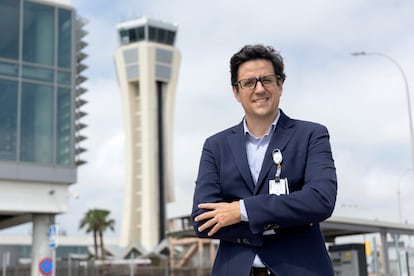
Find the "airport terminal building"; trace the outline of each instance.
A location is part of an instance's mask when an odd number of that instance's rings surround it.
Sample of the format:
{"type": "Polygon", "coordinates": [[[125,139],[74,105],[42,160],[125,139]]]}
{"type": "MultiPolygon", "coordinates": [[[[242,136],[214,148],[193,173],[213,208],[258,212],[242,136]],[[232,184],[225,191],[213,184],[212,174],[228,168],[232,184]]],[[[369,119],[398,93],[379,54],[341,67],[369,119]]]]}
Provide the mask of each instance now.
{"type": "Polygon", "coordinates": [[[86,68],[82,61],[87,57],[82,51],[87,44],[83,40],[86,33],[83,29],[85,21],[77,16],[76,12],[69,4],[69,0],[46,1],[42,0],[0,0],[0,158],[0,230],[27,222],[33,222],[33,238],[32,264],[37,267],[38,260],[50,254],[48,235],[49,226],[54,224],[55,215],[67,211],[68,187],[77,181],[77,167],[86,162],[80,159],[80,154],[86,150],[81,147],[81,141],[87,138],[80,134],[86,125],[81,122],[86,113],[81,110],[86,101],[82,100],[82,94],[87,91],[81,85],[87,79],[81,74],[86,68]]]}

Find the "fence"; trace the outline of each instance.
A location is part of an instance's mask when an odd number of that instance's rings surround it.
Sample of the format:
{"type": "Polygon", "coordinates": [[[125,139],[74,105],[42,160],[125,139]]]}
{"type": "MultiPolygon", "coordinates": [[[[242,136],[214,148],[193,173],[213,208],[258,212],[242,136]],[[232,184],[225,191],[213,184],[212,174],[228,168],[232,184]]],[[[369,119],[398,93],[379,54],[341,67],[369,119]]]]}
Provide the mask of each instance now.
{"type": "MultiPolygon", "coordinates": [[[[138,266],[122,265],[108,265],[96,266],[91,262],[87,262],[72,262],[70,266],[66,263],[58,264],[56,268],[56,276],[206,276],[210,275],[210,268],[176,268],[172,271],[167,267],[144,266],[136,265],[138,266]]],[[[3,270],[2,276],[31,276],[30,265],[20,265],[15,267],[10,266],[3,270]]]]}

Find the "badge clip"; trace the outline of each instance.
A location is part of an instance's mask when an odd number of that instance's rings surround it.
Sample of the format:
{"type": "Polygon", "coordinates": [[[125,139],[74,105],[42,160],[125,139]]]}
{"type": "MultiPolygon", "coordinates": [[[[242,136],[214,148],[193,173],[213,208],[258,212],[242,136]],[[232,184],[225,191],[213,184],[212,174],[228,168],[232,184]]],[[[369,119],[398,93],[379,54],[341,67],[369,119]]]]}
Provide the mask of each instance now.
{"type": "Polygon", "coordinates": [[[283,160],[283,157],[281,152],[280,149],[277,148],[273,150],[272,155],[273,161],[276,165],[277,169],[275,175],[275,179],[276,181],[280,180],[281,168],[281,164],[283,160]]]}
{"type": "Polygon", "coordinates": [[[285,194],[289,194],[289,187],[287,178],[283,178],[283,179],[280,178],[282,165],[281,164],[283,160],[283,157],[280,149],[277,148],[273,150],[272,154],[273,162],[275,163],[276,167],[275,179],[269,181],[269,194],[274,194],[278,195],[285,194]]]}

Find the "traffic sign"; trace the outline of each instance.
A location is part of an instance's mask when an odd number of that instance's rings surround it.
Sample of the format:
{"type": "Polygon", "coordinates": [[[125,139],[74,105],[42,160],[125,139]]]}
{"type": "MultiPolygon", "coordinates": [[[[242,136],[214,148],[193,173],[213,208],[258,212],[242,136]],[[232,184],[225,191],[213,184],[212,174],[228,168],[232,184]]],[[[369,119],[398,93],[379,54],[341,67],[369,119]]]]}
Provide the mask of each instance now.
{"type": "Polygon", "coordinates": [[[49,238],[49,247],[53,249],[58,247],[58,225],[56,224],[54,224],[49,226],[48,236],[49,238]]]}
{"type": "Polygon", "coordinates": [[[44,258],[39,262],[39,270],[42,274],[43,275],[52,275],[53,269],[53,259],[48,257],[44,258]]]}

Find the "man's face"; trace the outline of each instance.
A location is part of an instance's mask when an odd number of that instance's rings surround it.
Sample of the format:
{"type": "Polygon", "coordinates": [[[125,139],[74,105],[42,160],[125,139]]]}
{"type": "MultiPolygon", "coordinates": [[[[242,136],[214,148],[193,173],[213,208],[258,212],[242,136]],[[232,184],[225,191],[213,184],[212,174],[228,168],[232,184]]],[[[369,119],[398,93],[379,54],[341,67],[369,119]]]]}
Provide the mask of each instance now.
{"type": "MultiPolygon", "coordinates": [[[[244,109],[247,121],[252,120],[263,120],[270,121],[274,120],[277,114],[279,105],[279,101],[282,93],[283,85],[281,80],[276,79],[276,82],[272,84],[263,86],[263,84],[258,80],[254,89],[248,89],[244,88],[238,84],[238,89],[233,85],[233,92],[236,99],[240,102],[244,109]]],[[[238,81],[250,78],[259,78],[267,76],[274,76],[275,74],[272,64],[269,60],[261,59],[246,61],[240,65],[238,72],[238,81]]]]}

